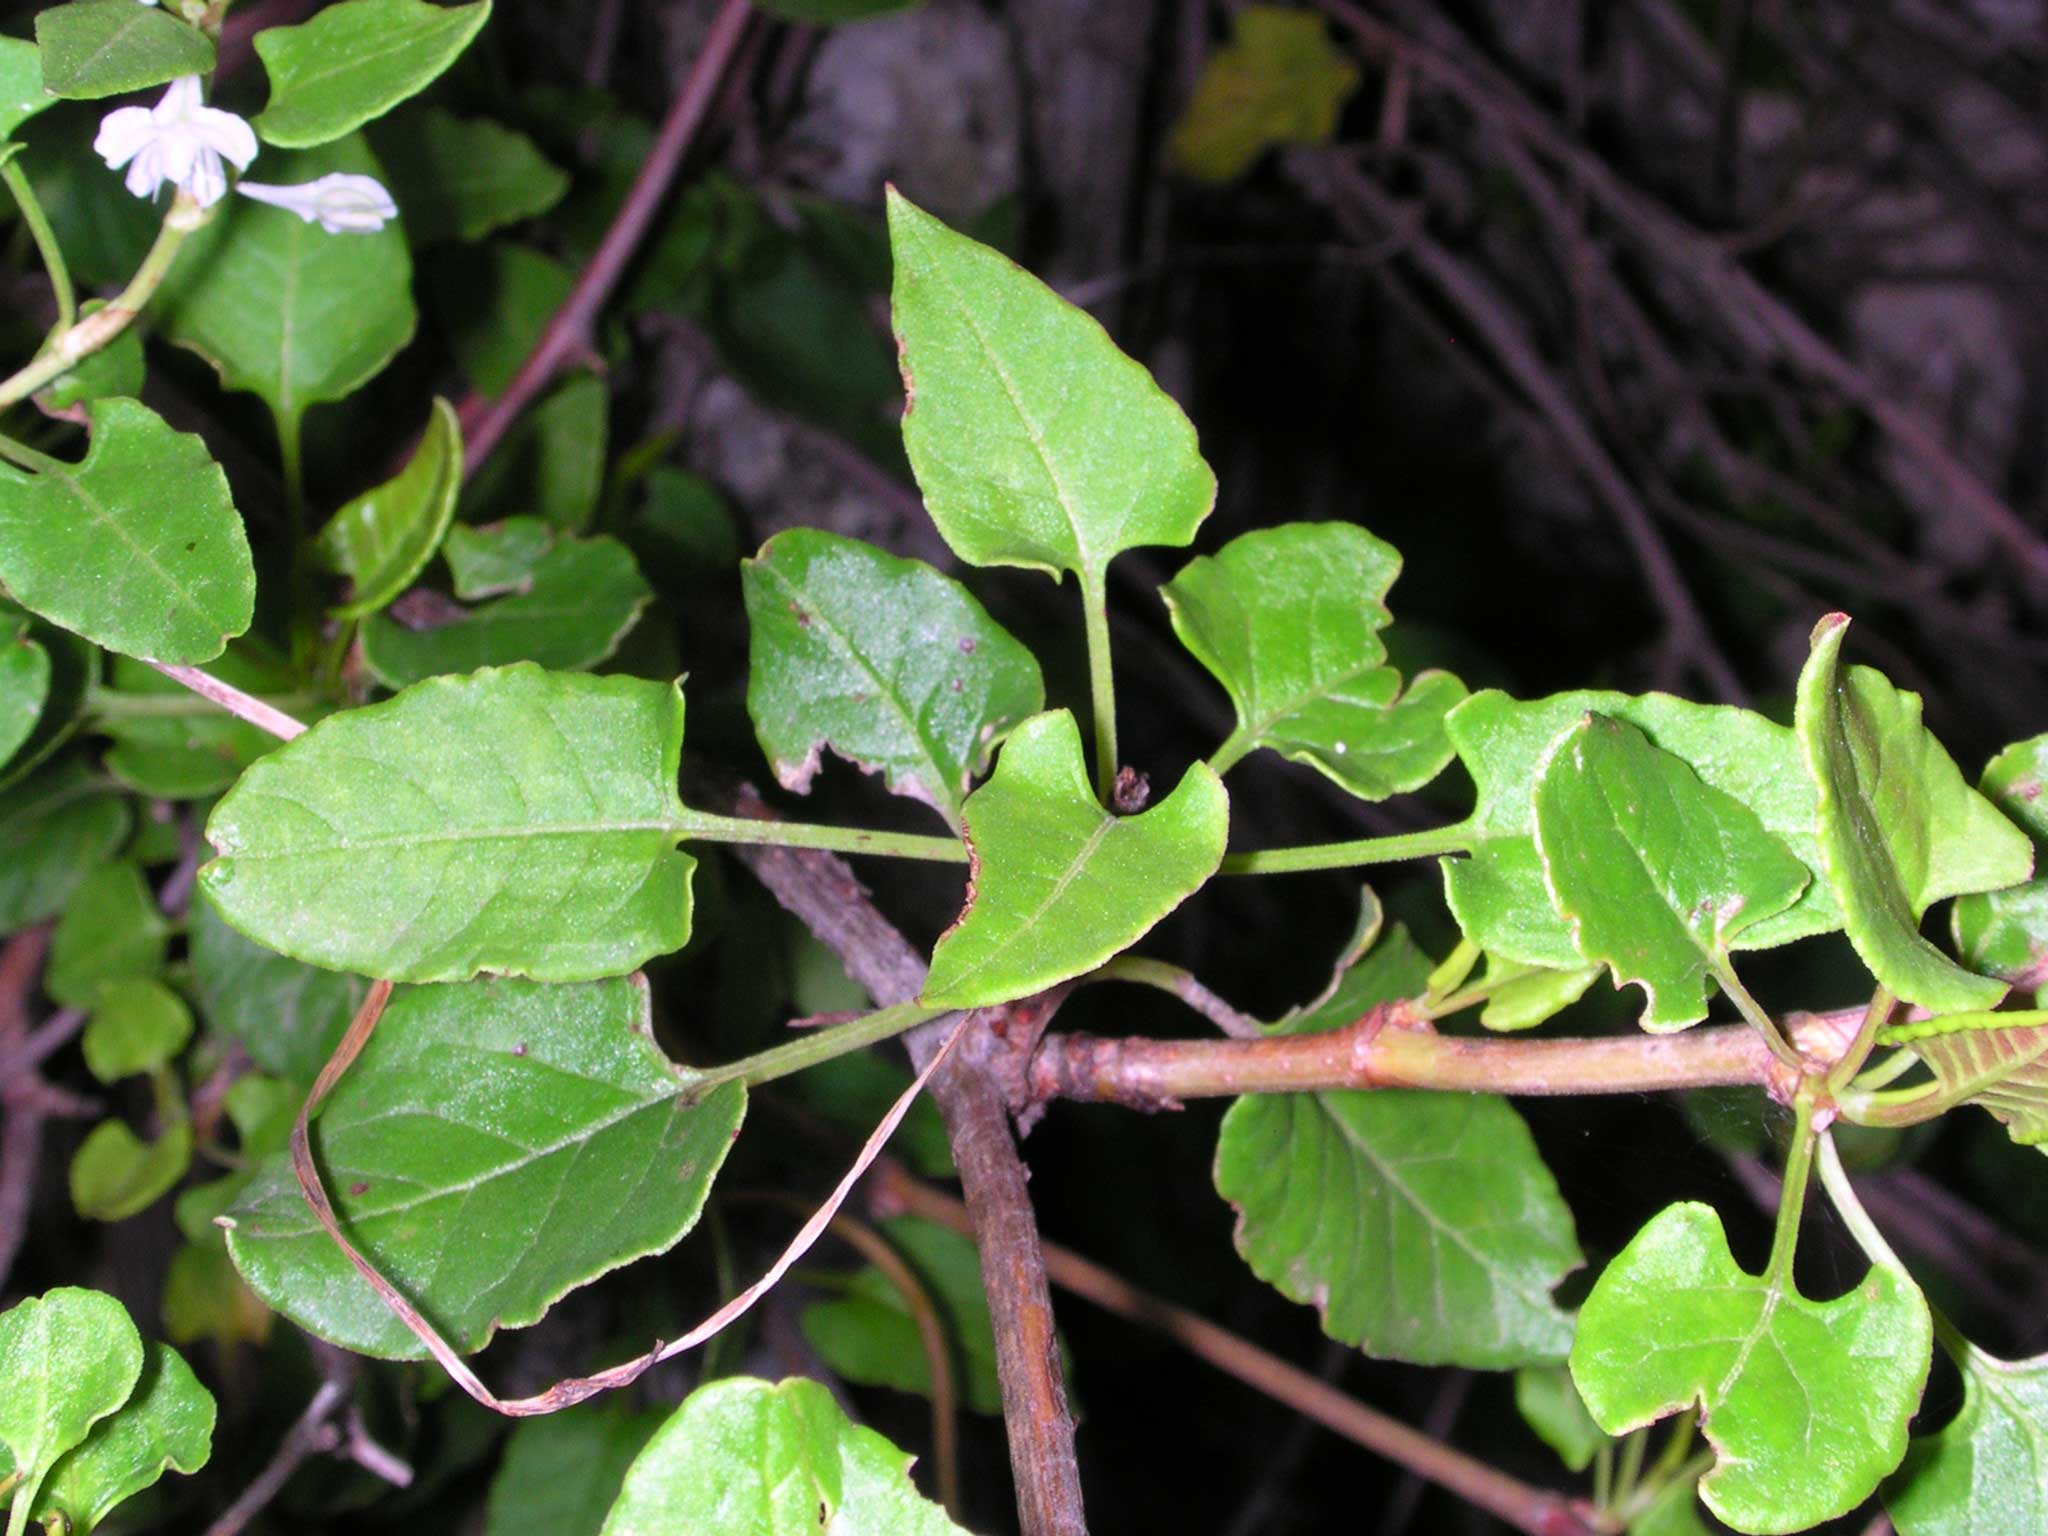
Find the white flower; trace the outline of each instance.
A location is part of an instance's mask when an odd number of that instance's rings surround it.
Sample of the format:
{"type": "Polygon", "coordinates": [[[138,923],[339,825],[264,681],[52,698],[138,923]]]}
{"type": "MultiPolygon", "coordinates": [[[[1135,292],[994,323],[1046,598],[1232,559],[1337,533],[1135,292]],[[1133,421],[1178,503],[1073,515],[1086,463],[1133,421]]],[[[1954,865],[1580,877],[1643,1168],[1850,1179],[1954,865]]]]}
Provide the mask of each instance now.
{"type": "Polygon", "coordinates": [[[104,117],[93,148],[113,170],[128,165],[125,186],[137,197],[153,198],[166,181],[189,194],[201,208],[210,206],[227,193],[227,178],[222,159],[232,162],[239,172],[257,155],[258,143],[248,123],[237,115],[203,105],[199,77],[185,76],[173,81],[155,108],[123,107],[104,117]]]}
{"type": "Polygon", "coordinates": [[[332,173],[309,183],[282,186],[244,181],[238,184],[237,191],[256,200],[297,214],[308,223],[317,220],[327,233],[372,233],[380,229],[399,212],[388,191],[376,179],[360,174],[332,173]]]}

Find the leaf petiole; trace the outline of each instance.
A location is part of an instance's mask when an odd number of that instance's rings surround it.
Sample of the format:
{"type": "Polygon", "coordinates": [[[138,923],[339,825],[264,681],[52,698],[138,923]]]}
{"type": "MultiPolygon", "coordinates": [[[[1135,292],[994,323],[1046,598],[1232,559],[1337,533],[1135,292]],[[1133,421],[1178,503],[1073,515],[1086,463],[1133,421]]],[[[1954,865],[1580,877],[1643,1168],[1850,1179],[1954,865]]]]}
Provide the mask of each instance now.
{"type": "MultiPolygon", "coordinates": [[[[1907,1271],[1858,1199],[1830,1135],[1823,1133],[1819,1137],[1819,1170],[1822,1183],[1835,1209],[1872,1263],[1901,1275],[1907,1271]]],[[[1943,1321],[1935,1313],[1937,1330],[1943,1321]]]]}
{"type": "Polygon", "coordinates": [[[1096,790],[1104,807],[1112,807],[1119,765],[1112,658],[1108,620],[1105,573],[1098,568],[1081,572],[1079,582],[1082,597],[1091,687],[1091,703],[1096,751],[1096,790]]]}
{"type": "Polygon", "coordinates": [[[733,844],[782,846],[852,854],[868,854],[947,863],[965,863],[968,859],[966,845],[957,837],[922,835],[718,815],[687,808],[674,828],[684,839],[733,844]]]}
{"type": "Polygon", "coordinates": [[[1765,1280],[1776,1290],[1792,1290],[1792,1268],[1815,1148],[1814,1096],[1803,1088],[1794,1101],[1795,1121],[1784,1170],[1782,1191],[1769,1259],[1763,1272],[1765,1280]]]}
{"type": "Polygon", "coordinates": [[[839,1025],[805,1034],[787,1043],[695,1075],[685,1091],[691,1097],[700,1096],[725,1083],[742,1080],[750,1089],[893,1037],[955,1010],[923,1006],[914,1002],[884,1008],[839,1025]]]}
{"type": "Polygon", "coordinates": [[[57,320],[51,336],[58,336],[69,330],[76,320],[76,298],[67,265],[46,214],[29,181],[11,156],[0,156],[0,178],[13,196],[49,276],[57,308],[57,320]]]}
{"type": "Polygon", "coordinates": [[[1345,842],[1243,852],[1225,855],[1220,872],[1227,875],[1260,875],[1340,869],[1472,851],[1474,833],[1470,821],[1439,828],[1345,842]]]}

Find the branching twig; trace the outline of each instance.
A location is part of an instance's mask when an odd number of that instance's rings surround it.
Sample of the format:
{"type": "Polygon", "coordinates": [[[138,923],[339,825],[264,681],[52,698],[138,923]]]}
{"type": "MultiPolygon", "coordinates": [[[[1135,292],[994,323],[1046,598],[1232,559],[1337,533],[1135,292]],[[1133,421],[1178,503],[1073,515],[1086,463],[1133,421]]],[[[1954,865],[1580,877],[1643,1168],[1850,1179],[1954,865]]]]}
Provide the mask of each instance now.
{"type": "Polygon", "coordinates": [[[243,1492],[208,1529],[207,1536],[237,1536],[255,1516],[270,1504],[301,1465],[312,1456],[333,1452],[341,1443],[343,1433],[334,1421],[337,1411],[348,1401],[353,1383],[354,1366],[352,1357],[339,1356],[329,1367],[311,1400],[269,1461],[243,1492]]]}

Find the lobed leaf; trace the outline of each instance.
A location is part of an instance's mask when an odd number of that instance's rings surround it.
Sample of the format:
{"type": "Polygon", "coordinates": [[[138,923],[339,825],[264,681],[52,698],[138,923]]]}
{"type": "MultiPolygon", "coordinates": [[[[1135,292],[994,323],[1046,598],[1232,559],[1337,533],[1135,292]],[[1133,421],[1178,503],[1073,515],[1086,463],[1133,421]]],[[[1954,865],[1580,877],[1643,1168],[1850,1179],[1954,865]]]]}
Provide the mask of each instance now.
{"type": "Polygon", "coordinates": [[[869,545],[818,530],[794,529],[775,536],[742,569],[750,636],[748,708],[762,747],[784,788],[806,792],[826,746],[870,772],[881,772],[889,791],[923,800],[958,829],[963,799],[1015,724],[1043,708],[1043,684],[1036,658],[993,619],[966,588],[921,562],[894,557],[869,545]]]}
{"type": "Polygon", "coordinates": [[[252,124],[265,141],[284,148],[309,148],[341,138],[422,91],[452,65],[491,15],[491,0],[443,7],[420,0],[339,0],[300,25],[268,28],[256,34],[253,45],[270,79],[270,100],[252,124]]]}
{"type": "Polygon", "coordinates": [[[1582,1308],[1569,1364],[1592,1416],[1610,1436],[1628,1433],[1698,1403],[1702,1430],[1719,1458],[1698,1489],[1710,1511],[1740,1532],[1795,1532],[1846,1513],[1863,1501],[1906,1454],[1906,1426],[1918,1403],[1930,1362],[1931,1324],[1924,1298],[1903,1271],[1874,1266],[1856,1290],[1825,1303],[1800,1296],[1788,1275],[1751,1276],[1734,1263],[1717,1213],[1690,1201],[1668,1207],[1643,1228],[1602,1274],[1582,1308]]]}
{"type": "Polygon", "coordinates": [[[1900,1536],[1979,1536],[1984,1533],[2048,1530],[2048,1356],[2010,1363],[1965,1344],[1955,1356],[1963,1381],[1962,1409],[1938,1433],[1913,1440],[1902,1465],[1883,1487],[1884,1505],[1900,1536]]]}
{"type": "Polygon", "coordinates": [[[422,682],[383,703],[334,715],[250,768],[215,809],[206,833],[221,855],[203,869],[200,881],[224,918],[259,944],[314,964],[402,981],[460,981],[485,970],[566,982],[619,974],[688,940],[692,858],[676,849],[683,813],[675,788],[683,733],[682,696],[672,684],[548,672],[522,664],[422,682]]]}
{"type": "Polygon", "coordinates": [[[1919,933],[1920,919],[1930,905],[1945,897],[2008,887],[2029,878],[2033,854],[2027,837],[1965,783],[1949,755],[1922,725],[1919,696],[1896,689],[1873,668],[1840,666],[1840,648],[1849,620],[1840,614],[1823,619],[1814,631],[1812,652],[1799,680],[1795,726],[1819,797],[1817,823],[1825,872],[1845,916],[1846,931],[1861,960],[1893,995],[1939,1014],[1992,1008],[2007,991],[2002,982],[1965,972],[1919,933]]]}
{"type": "Polygon", "coordinates": [[[120,1408],[137,1386],[145,1361],[141,1339],[125,1308],[111,1296],[92,1290],[60,1288],[24,1300],[0,1315],[0,1378],[8,1387],[0,1396],[0,1440],[21,1480],[13,1490],[14,1499],[32,1507],[45,1480],[63,1455],[84,1443],[95,1425],[120,1408]]]}
{"type": "Polygon", "coordinates": [[[143,89],[186,75],[209,75],[215,67],[215,44],[202,30],[164,11],[125,0],[74,0],[38,12],[35,23],[43,89],[56,98],[97,99],[143,89]]]}
{"type": "MultiPolygon", "coordinates": [[[[746,1091],[735,1081],[693,1098],[696,1075],[672,1065],[653,1044],[645,980],[632,976],[570,987],[505,980],[397,990],[372,1038],[314,1122],[314,1150],[343,1229],[388,1280],[408,1296],[458,1350],[480,1350],[498,1328],[530,1326],[567,1292],[637,1258],[665,1251],[693,1227],[743,1116],[746,1091]]],[[[386,1358],[424,1358],[424,1350],[314,1221],[284,1154],[267,1158],[229,1217],[229,1253],[257,1296],[316,1335],[359,1352],[386,1358]]]]}
{"type": "Polygon", "coordinates": [[[1021,998],[1090,970],[1134,943],[1208,880],[1220,865],[1228,831],[1228,800],[1220,782],[1206,764],[1194,763],[1173,793],[1143,814],[1120,817],[1104,811],[1093,797],[1084,766],[1079,733],[1071,714],[1062,710],[1034,716],[1017,727],[1002,750],[994,776],[965,801],[964,818],[972,870],[966,906],[935,948],[921,1003],[963,1010],[1021,998]]]}
{"type": "Polygon", "coordinates": [[[188,1475],[202,1468],[210,1458],[216,1413],[215,1400],[176,1351],[158,1342],[144,1343],[141,1373],[129,1399],[111,1415],[96,1422],[84,1442],[57,1460],[36,1501],[33,1518],[47,1527],[56,1519],[64,1532],[86,1536],[118,1505],[156,1483],[167,1469],[188,1475]]]}
{"type": "Polygon", "coordinates": [[[400,595],[422,571],[447,533],[461,488],[463,456],[461,429],[453,407],[437,396],[424,434],[405,466],[394,478],[358,496],[339,510],[318,535],[315,544],[328,566],[353,581],[349,600],[329,610],[331,618],[360,619],[383,608],[400,595]]]}

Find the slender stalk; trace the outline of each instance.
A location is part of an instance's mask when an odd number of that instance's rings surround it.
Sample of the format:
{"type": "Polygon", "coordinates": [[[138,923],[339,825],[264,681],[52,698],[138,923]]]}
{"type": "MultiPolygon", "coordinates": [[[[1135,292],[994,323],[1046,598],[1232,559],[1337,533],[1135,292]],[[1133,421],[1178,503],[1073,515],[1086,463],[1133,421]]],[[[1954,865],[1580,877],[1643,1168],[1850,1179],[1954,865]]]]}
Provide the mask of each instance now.
{"type": "Polygon", "coordinates": [[[1858,1030],[1848,1049],[1827,1075],[1826,1087],[1831,1095],[1853,1080],[1876,1045],[1879,1031],[1888,1020],[1896,1001],[1891,993],[1881,986],[1874,991],[1858,1030]]]}
{"type": "Polygon", "coordinates": [[[1647,1427],[1626,1435],[1622,1442],[1610,1507],[1624,1506],[1638,1487],[1650,1433],[1647,1427]]]}
{"type": "Polygon", "coordinates": [[[1743,985],[1730,964],[1723,960],[1713,965],[1713,974],[1723,990],[1746,1020],[1756,1029],[1774,1054],[1794,1071],[1804,1071],[1804,1065],[1797,1052],[1785,1038],[1770,1015],[1761,1007],[1743,985]]]}
{"type": "Polygon", "coordinates": [[[1220,872],[1227,875],[1263,875],[1340,869],[1471,851],[1474,833],[1469,821],[1422,831],[1352,841],[1290,848],[1248,851],[1224,856],[1220,872]]]}
{"type": "Polygon", "coordinates": [[[148,665],[229,713],[284,741],[292,740],[307,729],[304,724],[262,700],[193,667],[167,664],[151,661],[148,665]]]}
{"type": "Polygon", "coordinates": [[[1235,1008],[1205,986],[1191,972],[1167,962],[1124,954],[1111,960],[1095,971],[1093,979],[1122,981],[1154,987],[1180,998],[1187,1006],[1234,1039],[1263,1039],[1265,1031],[1257,1020],[1235,1008]]]}
{"type": "Polygon", "coordinates": [[[1794,1100],[1795,1123],[1787,1155],[1772,1247],[1764,1276],[1775,1285],[1788,1290],[1792,1284],[1792,1269],[1815,1146],[1813,1094],[1802,1090],[1794,1100]]]}
{"type": "Polygon", "coordinates": [[[950,863],[967,863],[967,848],[958,838],[922,835],[723,816],[687,808],[677,828],[686,839],[744,845],[769,845],[853,854],[869,854],[950,863]]]}
{"type": "Polygon", "coordinates": [[[1105,572],[1099,569],[1082,572],[1079,583],[1083,602],[1096,750],[1096,785],[1098,797],[1105,806],[1112,805],[1119,764],[1113,671],[1107,608],[1105,572]]]}
{"type": "Polygon", "coordinates": [[[44,473],[64,467],[60,462],[4,434],[0,434],[0,458],[31,473],[44,473]]]}
{"type": "Polygon", "coordinates": [[[1253,746],[1253,737],[1241,725],[1235,728],[1208,760],[1210,768],[1220,777],[1225,774],[1241,760],[1253,746]]]}
{"type": "Polygon", "coordinates": [[[1902,1275],[1908,1272],[1857,1197],[1830,1134],[1822,1133],[1819,1137],[1819,1168],[1821,1180],[1833,1206],[1872,1263],[1902,1275]]]}
{"type": "Polygon", "coordinates": [[[806,1033],[787,1043],[699,1073],[687,1092],[695,1098],[726,1082],[738,1080],[755,1087],[893,1037],[952,1010],[905,1003],[877,1010],[841,1025],[806,1033]]]}
{"type": "Polygon", "coordinates": [[[1919,1064],[1919,1057],[1909,1050],[1898,1050],[1883,1062],[1863,1073],[1847,1086],[1847,1091],[1862,1094],[1873,1093],[1890,1085],[1919,1064]]]}
{"type": "Polygon", "coordinates": [[[40,255],[51,283],[58,313],[54,334],[66,333],[76,321],[76,300],[72,281],[58,241],[31,184],[14,159],[0,159],[0,178],[11,192],[40,255]]]}

